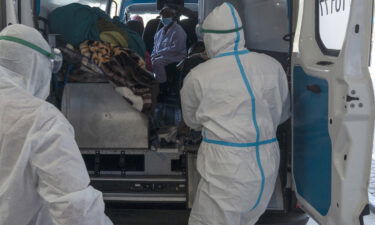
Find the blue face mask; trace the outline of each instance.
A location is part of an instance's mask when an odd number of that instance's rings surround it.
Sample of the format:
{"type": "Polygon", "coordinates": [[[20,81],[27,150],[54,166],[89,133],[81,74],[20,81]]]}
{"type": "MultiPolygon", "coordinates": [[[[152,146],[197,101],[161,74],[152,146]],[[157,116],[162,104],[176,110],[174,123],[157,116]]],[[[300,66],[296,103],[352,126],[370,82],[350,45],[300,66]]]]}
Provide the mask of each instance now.
{"type": "Polygon", "coordinates": [[[166,26],[170,25],[173,21],[173,19],[171,18],[162,18],[161,21],[162,22],[164,26],[166,26]]]}

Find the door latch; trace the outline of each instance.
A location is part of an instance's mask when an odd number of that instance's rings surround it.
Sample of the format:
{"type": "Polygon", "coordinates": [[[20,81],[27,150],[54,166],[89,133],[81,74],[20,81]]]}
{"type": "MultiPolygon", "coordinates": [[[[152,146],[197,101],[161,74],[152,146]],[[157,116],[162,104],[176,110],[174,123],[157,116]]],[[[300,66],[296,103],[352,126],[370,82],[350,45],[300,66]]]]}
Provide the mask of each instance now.
{"type": "Polygon", "coordinates": [[[322,92],[322,91],[319,85],[315,84],[311,84],[313,85],[308,85],[306,86],[307,90],[312,92],[316,94],[318,94],[322,92]]]}
{"type": "Polygon", "coordinates": [[[359,97],[354,97],[347,95],[346,98],[346,102],[357,101],[361,100],[360,99],[359,97]]]}

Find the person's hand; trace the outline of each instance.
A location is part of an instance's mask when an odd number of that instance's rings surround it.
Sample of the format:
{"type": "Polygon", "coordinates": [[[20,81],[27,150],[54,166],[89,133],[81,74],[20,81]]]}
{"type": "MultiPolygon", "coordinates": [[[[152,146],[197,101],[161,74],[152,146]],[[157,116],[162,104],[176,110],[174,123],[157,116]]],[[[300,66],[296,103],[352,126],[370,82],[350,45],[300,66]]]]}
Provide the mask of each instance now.
{"type": "Polygon", "coordinates": [[[161,55],[159,54],[155,55],[154,55],[150,58],[153,60],[154,60],[161,57],[161,55]]]}

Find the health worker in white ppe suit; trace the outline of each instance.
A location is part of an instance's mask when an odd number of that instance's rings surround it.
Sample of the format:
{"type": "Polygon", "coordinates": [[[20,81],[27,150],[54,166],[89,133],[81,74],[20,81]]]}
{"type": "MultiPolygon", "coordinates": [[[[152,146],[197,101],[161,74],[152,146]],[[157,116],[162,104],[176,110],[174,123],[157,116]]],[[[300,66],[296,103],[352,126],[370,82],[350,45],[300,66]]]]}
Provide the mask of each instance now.
{"type": "Polygon", "coordinates": [[[56,108],[45,101],[48,96],[52,70],[56,71],[61,65],[62,58],[57,50],[52,50],[48,44],[37,30],[23,25],[10,25],[0,32],[0,225],[113,225],[104,213],[104,203],[102,197],[102,193],[89,186],[89,177],[84,162],[74,139],[74,132],[72,127],[60,112],[56,108]]]}
{"type": "Polygon", "coordinates": [[[253,225],[265,211],[274,189],[279,167],[279,148],[276,136],[276,128],[289,117],[289,98],[287,80],[285,73],[281,65],[275,60],[265,55],[247,51],[245,47],[244,33],[241,20],[235,8],[230,3],[224,3],[209,14],[202,25],[201,29],[207,53],[210,59],[194,68],[185,79],[181,94],[183,117],[186,124],[190,127],[197,130],[202,129],[203,141],[198,151],[197,168],[201,177],[192,211],[189,221],[189,225],[253,225]]]}

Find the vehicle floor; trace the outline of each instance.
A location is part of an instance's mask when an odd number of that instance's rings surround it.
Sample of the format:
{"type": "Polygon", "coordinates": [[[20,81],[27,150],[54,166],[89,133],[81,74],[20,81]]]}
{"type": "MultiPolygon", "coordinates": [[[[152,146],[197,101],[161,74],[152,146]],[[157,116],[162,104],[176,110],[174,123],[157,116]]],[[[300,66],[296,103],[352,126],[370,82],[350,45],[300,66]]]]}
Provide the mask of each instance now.
{"type": "MultiPolygon", "coordinates": [[[[141,207],[135,208],[130,209],[126,207],[115,206],[107,204],[106,208],[106,212],[115,225],[188,225],[190,210],[183,209],[179,208],[151,208],[145,209],[141,207]]],[[[274,213],[272,217],[263,217],[258,225],[305,225],[307,220],[306,215],[298,214],[292,214],[295,222],[293,223],[288,222],[290,218],[284,218],[286,217],[274,213]],[[296,218],[306,218],[301,220],[296,220],[296,218]]]]}
{"type": "MultiPolygon", "coordinates": [[[[160,210],[154,209],[123,209],[121,210],[110,210],[107,214],[111,219],[115,225],[188,225],[189,210],[170,210],[164,209],[160,210]]],[[[364,220],[364,225],[375,225],[375,214],[370,215],[365,217],[364,220]]],[[[307,225],[319,225],[311,219],[310,220],[307,225]]],[[[283,225],[290,225],[287,223],[283,223],[283,225]]]]}
{"type": "Polygon", "coordinates": [[[111,219],[115,225],[187,225],[189,215],[189,211],[185,210],[170,210],[164,209],[160,210],[154,209],[124,209],[120,210],[116,209],[114,210],[110,210],[107,214],[111,219]]]}
{"type": "MultiPolygon", "coordinates": [[[[374,225],[375,223],[375,215],[373,214],[369,215],[364,217],[364,225],[374,225]]],[[[310,219],[307,225],[318,225],[318,223],[317,223],[312,219],[310,219]]]]}

